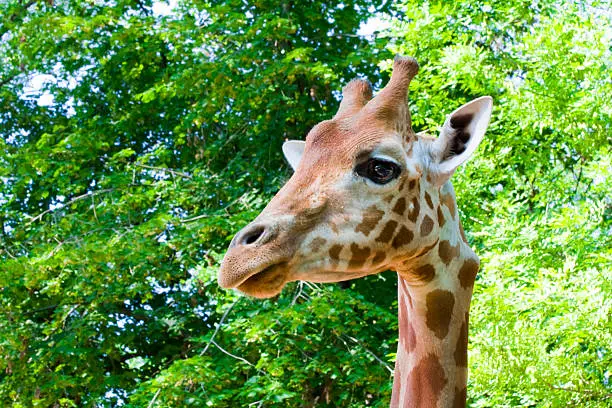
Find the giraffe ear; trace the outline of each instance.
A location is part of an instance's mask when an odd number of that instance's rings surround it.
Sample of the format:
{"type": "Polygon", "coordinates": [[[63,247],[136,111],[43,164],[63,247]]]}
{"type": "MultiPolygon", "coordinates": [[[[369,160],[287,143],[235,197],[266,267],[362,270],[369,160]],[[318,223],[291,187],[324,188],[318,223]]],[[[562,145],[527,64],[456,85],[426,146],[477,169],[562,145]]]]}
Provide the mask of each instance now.
{"type": "Polygon", "coordinates": [[[439,177],[441,182],[446,181],[452,175],[456,168],[470,158],[482,140],[488,126],[492,111],[493,99],[489,96],[482,96],[462,106],[450,114],[443,125],[440,136],[434,143],[432,154],[437,165],[434,171],[439,177]]]}
{"type": "Polygon", "coordinates": [[[291,140],[284,142],[282,148],[283,154],[290,165],[294,171],[298,168],[300,162],[304,151],[305,143],[304,141],[291,140]]]}

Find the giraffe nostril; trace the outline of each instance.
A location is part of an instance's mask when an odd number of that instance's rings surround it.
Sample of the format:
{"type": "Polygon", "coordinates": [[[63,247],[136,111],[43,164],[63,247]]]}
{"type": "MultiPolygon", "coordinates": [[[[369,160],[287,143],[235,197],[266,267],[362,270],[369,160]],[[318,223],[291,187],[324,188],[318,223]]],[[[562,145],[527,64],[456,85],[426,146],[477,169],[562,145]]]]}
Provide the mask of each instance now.
{"type": "Polygon", "coordinates": [[[230,245],[230,249],[237,246],[245,246],[257,244],[260,245],[264,244],[274,238],[276,229],[272,226],[268,225],[256,224],[254,225],[249,225],[242,230],[235,236],[230,245]]]}
{"type": "Polygon", "coordinates": [[[243,245],[249,245],[254,243],[260,239],[264,233],[266,229],[262,226],[257,226],[251,230],[245,232],[241,241],[243,245]]]}

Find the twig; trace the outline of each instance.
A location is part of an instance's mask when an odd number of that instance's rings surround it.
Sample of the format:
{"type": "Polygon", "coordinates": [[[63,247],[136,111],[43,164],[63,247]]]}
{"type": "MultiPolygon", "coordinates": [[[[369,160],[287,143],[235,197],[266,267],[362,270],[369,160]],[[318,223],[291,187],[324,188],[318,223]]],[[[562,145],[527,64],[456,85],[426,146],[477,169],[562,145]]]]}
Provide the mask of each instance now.
{"type": "Polygon", "coordinates": [[[220,346],[213,340],[210,342],[214,345],[221,351],[225,354],[248,365],[258,371],[260,374],[265,375],[265,374],[266,373],[259,369],[253,364],[247,360],[241,357],[235,355],[231,353],[224,349],[220,346]]]}
{"type": "Polygon", "coordinates": [[[59,241],[54,235],[54,239],[58,244],[58,245],[46,255],[45,259],[47,260],[54,256],[60,249],[64,244],[64,241],[59,241]]]}
{"type": "Polygon", "coordinates": [[[211,214],[202,214],[198,216],[197,216],[187,219],[181,219],[180,222],[183,223],[187,223],[195,221],[200,219],[205,218],[212,216],[211,214]]]}
{"type": "Polygon", "coordinates": [[[45,215],[54,211],[58,209],[64,208],[76,202],[86,198],[95,196],[96,195],[115,191],[117,188],[110,188],[106,189],[94,191],[78,196],[67,202],[60,207],[57,207],[53,209],[48,209],[36,216],[31,218],[27,225],[29,225],[41,219],[45,215]]]}
{"type": "Polygon", "coordinates": [[[47,310],[56,308],[59,305],[57,304],[53,304],[55,305],[51,305],[36,309],[29,311],[23,312],[23,316],[24,315],[32,314],[47,310]]]}
{"type": "Polygon", "coordinates": [[[584,390],[578,389],[574,387],[562,387],[553,385],[547,382],[544,383],[550,388],[554,390],[559,390],[569,392],[584,394],[591,395],[605,399],[612,398],[612,393],[601,393],[596,391],[588,390],[584,390]]]}
{"type": "Polygon", "coordinates": [[[315,292],[318,292],[322,290],[320,286],[319,287],[316,283],[305,281],[302,282],[305,284],[315,292]]]}
{"type": "Polygon", "coordinates": [[[213,341],[215,336],[220,329],[225,320],[229,313],[235,305],[241,301],[242,297],[241,297],[237,299],[236,299],[224,313],[211,337],[211,338],[203,350],[200,354],[200,355],[204,355],[213,341]]]}
{"type": "Polygon", "coordinates": [[[9,257],[15,260],[16,259],[18,258],[16,257],[6,248],[2,248],[1,251],[5,252],[9,257]]]}
{"type": "Polygon", "coordinates": [[[174,170],[168,168],[152,166],[138,163],[134,163],[135,166],[153,170],[156,170],[170,173],[171,174],[179,176],[190,179],[192,179],[192,176],[188,174],[174,170]]]}
{"type": "Polygon", "coordinates": [[[148,408],[152,408],[154,403],[161,391],[161,388],[159,388],[150,402],[147,407],[148,408]]]}
{"type": "Polygon", "coordinates": [[[303,287],[303,281],[298,281],[298,287],[297,292],[293,298],[292,303],[291,301],[291,306],[295,305],[296,302],[302,293],[303,287]]]}
{"type": "Polygon", "coordinates": [[[395,372],[394,371],[386,362],[379,358],[379,357],[366,347],[357,339],[351,336],[347,335],[342,335],[344,336],[357,344],[361,347],[369,354],[373,357],[391,373],[395,372]]]}
{"type": "MultiPolygon", "coordinates": [[[[191,218],[183,219],[180,220],[181,223],[187,223],[195,221],[200,219],[209,217],[217,215],[218,214],[213,214],[205,213],[207,214],[202,214],[191,218]]],[[[226,210],[232,206],[240,200],[243,196],[241,196],[231,202],[224,207],[221,208],[221,210],[226,210]]]]}
{"type": "MultiPolygon", "coordinates": [[[[65,329],[66,321],[70,315],[71,314],[81,305],[77,304],[72,306],[70,310],[64,316],[61,320],[62,330],[64,330],[65,329]]],[[[42,341],[46,341],[50,339],[52,335],[53,335],[59,330],[59,326],[52,329],[52,330],[42,341]]]]}
{"type": "Polygon", "coordinates": [[[92,205],[94,216],[94,217],[99,224],[99,220],[97,216],[96,209],[96,205],[94,196],[93,195],[91,196],[92,200],[92,205]]]}

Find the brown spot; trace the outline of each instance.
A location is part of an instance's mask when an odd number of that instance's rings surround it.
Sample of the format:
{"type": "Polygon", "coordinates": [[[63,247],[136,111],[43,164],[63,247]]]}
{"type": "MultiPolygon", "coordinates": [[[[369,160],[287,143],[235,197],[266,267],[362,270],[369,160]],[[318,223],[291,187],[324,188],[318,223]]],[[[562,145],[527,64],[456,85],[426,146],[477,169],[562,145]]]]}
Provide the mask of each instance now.
{"type": "Polygon", "coordinates": [[[401,192],[404,188],[406,180],[404,179],[400,184],[398,190],[401,192]]]}
{"type": "Polygon", "coordinates": [[[404,212],[406,208],[406,201],[404,197],[402,197],[399,199],[398,200],[393,208],[393,212],[397,213],[398,215],[403,216],[404,212]]]}
{"type": "Polygon", "coordinates": [[[443,227],[446,221],[443,214],[441,207],[439,206],[437,209],[438,222],[441,228],[442,227],[443,227]]]}
{"type": "Polygon", "coordinates": [[[394,232],[398,224],[395,220],[391,220],[386,223],[386,224],[380,234],[375,240],[378,242],[386,243],[390,241],[392,239],[393,235],[394,232]]]}
{"type": "Polygon", "coordinates": [[[393,238],[392,246],[396,249],[407,244],[411,242],[414,237],[414,235],[412,231],[408,230],[405,226],[401,226],[401,227],[394,239],[393,238]]]}
{"type": "Polygon", "coordinates": [[[384,251],[379,251],[378,253],[377,251],[372,261],[372,266],[375,266],[381,263],[386,259],[386,255],[384,251]]]}
{"type": "Polygon", "coordinates": [[[454,354],[455,361],[457,366],[462,367],[467,367],[467,357],[468,335],[468,324],[467,320],[469,315],[466,312],[466,319],[461,326],[459,335],[457,341],[456,348],[454,354]]]}
{"type": "Polygon", "coordinates": [[[421,224],[420,231],[421,236],[427,236],[433,229],[434,223],[432,219],[427,215],[426,215],[423,220],[421,224]]]}
{"type": "Polygon", "coordinates": [[[405,352],[409,354],[416,349],[416,334],[412,324],[409,320],[409,315],[407,307],[405,301],[404,296],[400,293],[399,300],[399,335],[400,341],[403,347],[405,352]]]}
{"type": "Polygon", "coordinates": [[[435,268],[433,265],[429,264],[423,264],[425,265],[420,265],[420,266],[413,270],[413,272],[418,281],[425,282],[430,282],[435,276],[435,268]]]}
{"type": "Polygon", "coordinates": [[[408,324],[408,330],[406,334],[405,345],[407,353],[409,353],[415,350],[417,341],[416,338],[416,334],[414,328],[412,324],[408,324]]]}
{"type": "Polygon", "coordinates": [[[416,187],[417,181],[418,180],[414,179],[410,181],[408,187],[409,190],[413,190],[416,187]]]}
{"type": "Polygon", "coordinates": [[[444,264],[448,265],[452,260],[454,258],[458,256],[460,252],[460,248],[459,243],[453,247],[448,240],[443,240],[439,242],[438,252],[440,257],[444,264]]]}
{"type": "Polygon", "coordinates": [[[333,245],[329,250],[329,255],[332,259],[336,261],[339,260],[339,256],[341,251],[342,251],[343,247],[342,245],[333,245]]]}
{"type": "Polygon", "coordinates": [[[424,195],[428,206],[432,209],[434,209],[434,205],[431,198],[430,194],[427,192],[426,191],[424,195]]]}
{"type": "Polygon", "coordinates": [[[387,195],[389,196],[385,197],[384,201],[387,203],[389,203],[393,200],[394,196],[395,195],[387,195]]]}
{"type": "Polygon", "coordinates": [[[326,240],[325,239],[320,237],[315,237],[311,242],[309,246],[312,252],[318,252],[321,248],[326,242],[326,240]]]}
{"type": "Polygon", "coordinates": [[[408,376],[408,388],[406,391],[407,395],[410,395],[413,403],[411,406],[420,407],[436,407],[438,399],[444,387],[448,381],[445,375],[444,370],[437,357],[433,354],[429,354],[418,362],[418,364],[414,367],[408,376]]]}
{"type": "Polygon", "coordinates": [[[446,290],[437,289],[427,294],[426,299],[427,310],[426,315],[426,323],[429,329],[432,330],[438,339],[443,339],[447,336],[454,306],[455,300],[454,296],[451,292],[446,290]]]}
{"type": "Polygon", "coordinates": [[[460,283],[463,288],[468,288],[473,286],[477,273],[479,269],[479,262],[472,258],[467,258],[464,262],[458,274],[460,283]]]}
{"type": "Polygon", "coordinates": [[[467,394],[467,388],[465,387],[461,389],[455,388],[455,395],[453,404],[453,408],[465,408],[466,406],[467,394]]]}
{"type": "MultiPolygon", "coordinates": [[[[434,243],[428,246],[421,248],[417,253],[416,251],[412,258],[419,258],[427,254],[438,244],[439,240],[439,237],[434,243]]],[[[413,260],[408,260],[411,261],[413,260]]]]}
{"type": "Polygon", "coordinates": [[[385,213],[373,205],[365,210],[361,223],[356,226],[355,232],[362,232],[366,237],[373,230],[383,217],[385,213]]]}
{"type": "Polygon", "coordinates": [[[418,200],[415,196],[412,200],[412,209],[409,211],[408,216],[409,220],[413,221],[411,222],[416,222],[418,216],[420,211],[420,205],[418,200]]]}
{"type": "Polygon", "coordinates": [[[459,222],[459,226],[460,234],[462,238],[462,240],[466,243],[468,243],[464,230],[460,221],[459,222]]]}
{"type": "Polygon", "coordinates": [[[455,201],[452,195],[450,194],[445,194],[443,197],[443,201],[446,207],[448,208],[452,218],[455,218],[455,201]]]}
{"type": "Polygon", "coordinates": [[[362,250],[356,243],[352,243],[350,247],[352,256],[349,262],[349,268],[358,268],[362,266],[370,255],[371,251],[369,247],[364,247],[362,250]]]}

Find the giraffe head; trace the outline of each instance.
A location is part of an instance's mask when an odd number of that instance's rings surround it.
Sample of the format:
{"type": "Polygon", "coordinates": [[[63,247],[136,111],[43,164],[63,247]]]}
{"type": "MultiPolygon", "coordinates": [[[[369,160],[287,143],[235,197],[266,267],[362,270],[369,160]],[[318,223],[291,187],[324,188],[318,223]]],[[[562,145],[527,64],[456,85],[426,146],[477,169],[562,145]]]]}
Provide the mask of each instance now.
{"type": "MultiPolygon", "coordinates": [[[[278,294],[287,282],[298,280],[317,282],[337,282],[380,272],[388,269],[399,270],[417,256],[431,249],[439,241],[439,231],[445,214],[440,205],[446,198],[445,189],[452,189],[448,181],[455,169],[472,155],[483,137],[491,115],[492,101],[491,97],[481,97],[459,108],[449,115],[438,138],[415,134],[412,129],[407,100],[408,85],[419,69],[415,59],[398,57],[394,61],[392,76],[388,84],[373,99],[371,86],[367,81],[356,79],[346,85],[338,112],[332,119],[319,123],[308,134],[305,142],[289,141],[283,145],[283,153],[294,170],[293,175],[256,219],[235,235],[221,265],[218,280],[223,288],[236,288],[253,297],[269,297],[278,294]]],[[[415,276],[416,280],[427,280],[427,276],[415,276]]],[[[427,271],[414,272],[427,275],[427,271]]]]}

